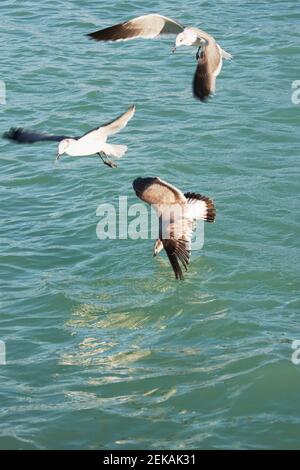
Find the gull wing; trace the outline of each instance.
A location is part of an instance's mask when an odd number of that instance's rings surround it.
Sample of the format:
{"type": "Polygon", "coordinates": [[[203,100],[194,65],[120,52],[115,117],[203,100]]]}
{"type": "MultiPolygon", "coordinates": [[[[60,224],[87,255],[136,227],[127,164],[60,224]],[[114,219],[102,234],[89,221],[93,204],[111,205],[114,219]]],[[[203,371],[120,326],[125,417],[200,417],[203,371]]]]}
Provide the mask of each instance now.
{"type": "Polygon", "coordinates": [[[130,119],[134,116],[136,109],[135,104],[128,109],[128,111],[123,114],[116,119],[107,124],[103,125],[100,129],[102,134],[109,136],[117,133],[126,126],[130,119]]]}
{"type": "Polygon", "coordinates": [[[65,138],[69,138],[78,139],[78,137],[74,137],[59,135],[54,135],[41,132],[22,128],[9,128],[11,129],[3,134],[3,138],[11,140],[18,143],[27,143],[32,144],[37,142],[48,141],[59,142],[65,138]]]}
{"type": "Polygon", "coordinates": [[[89,38],[99,41],[124,41],[136,38],[142,38],[151,39],[160,35],[173,34],[178,34],[184,30],[183,26],[177,22],[167,17],[157,14],[150,14],[135,18],[125,22],[88,34],[89,38]]]}
{"type": "Polygon", "coordinates": [[[163,244],[164,249],[165,249],[169,260],[174,272],[176,279],[183,280],[182,266],[187,271],[190,260],[191,246],[191,239],[193,231],[193,219],[185,218],[185,217],[172,220],[165,220],[163,213],[161,228],[159,237],[163,244]]]}
{"type": "Polygon", "coordinates": [[[205,101],[215,90],[216,77],[218,73],[218,70],[221,64],[221,54],[219,50],[218,46],[215,41],[211,40],[202,49],[198,61],[196,69],[194,76],[193,85],[193,92],[195,97],[201,101],[205,101]]]}
{"type": "Polygon", "coordinates": [[[116,119],[109,123],[105,124],[100,127],[88,132],[81,137],[77,142],[83,143],[88,142],[91,140],[100,140],[105,141],[108,136],[118,133],[122,129],[126,126],[128,122],[133,116],[135,112],[136,107],[133,105],[124,113],[116,119]]]}
{"type": "Polygon", "coordinates": [[[178,188],[162,180],[158,177],[149,177],[145,178],[137,178],[133,183],[133,187],[138,197],[148,204],[153,205],[159,217],[159,239],[162,243],[165,249],[171,265],[175,274],[176,279],[183,279],[182,266],[187,270],[190,258],[191,245],[191,241],[194,225],[194,220],[187,211],[188,206],[186,197],[178,188]]]}

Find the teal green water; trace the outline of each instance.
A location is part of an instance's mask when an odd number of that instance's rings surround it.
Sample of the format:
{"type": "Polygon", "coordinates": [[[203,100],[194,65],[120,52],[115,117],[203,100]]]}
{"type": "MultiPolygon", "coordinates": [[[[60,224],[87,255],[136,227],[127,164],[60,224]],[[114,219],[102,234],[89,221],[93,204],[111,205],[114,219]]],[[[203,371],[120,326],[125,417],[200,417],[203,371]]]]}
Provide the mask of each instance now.
{"type": "Polygon", "coordinates": [[[50,132],[80,134],[112,118],[136,103],[137,115],[114,141],[128,145],[129,150],[116,171],[105,167],[95,158],[77,159],[63,158],[59,164],[54,164],[56,144],[15,145],[3,140],[1,144],[0,200],[1,274],[0,339],[6,343],[7,364],[0,367],[0,449],[134,449],[173,448],[207,449],[300,448],[300,365],[292,364],[292,341],[300,340],[299,317],[299,150],[300,105],[292,104],[292,82],[300,79],[300,7],[298,1],[193,1],[63,1],[1,0],[1,77],[7,88],[6,104],[1,104],[1,134],[11,126],[31,127],[50,132]],[[128,195],[130,203],[138,202],[130,184],[136,176],[159,176],[187,191],[197,191],[215,198],[218,212],[216,224],[206,227],[204,249],[194,257],[184,283],[176,282],[164,256],[158,260],[151,258],[152,240],[113,240],[100,242],[96,236],[96,209],[103,201],[117,203],[119,195],[128,195]],[[105,44],[88,41],[84,34],[124,19],[155,11],[210,31],[235,60],[225,63],[218,80],[216,96],[206,105],[193,100],[191,89],[195,51],[185,47],[171,55],[172,39],[105,44]]]}

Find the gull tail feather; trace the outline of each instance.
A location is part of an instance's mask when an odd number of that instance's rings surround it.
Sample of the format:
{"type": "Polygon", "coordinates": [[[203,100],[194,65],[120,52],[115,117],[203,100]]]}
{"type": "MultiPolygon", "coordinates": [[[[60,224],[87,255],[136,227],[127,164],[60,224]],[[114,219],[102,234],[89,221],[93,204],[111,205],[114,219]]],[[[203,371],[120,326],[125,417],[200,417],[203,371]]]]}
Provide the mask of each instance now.
{"type": "Polygon", "coordinates": [[[229,60],[233,58],[233,56],[229,53],[222,49],[221,48],[221,52],[222,58],[223,58],[227,60],[229,60]]]}
{"type": "Polygon", "coordinates": [[[126,145],[106,144],[103,147],[103,152],[111,157],[120,158],[125,154],[128,148],[126,145]]]}

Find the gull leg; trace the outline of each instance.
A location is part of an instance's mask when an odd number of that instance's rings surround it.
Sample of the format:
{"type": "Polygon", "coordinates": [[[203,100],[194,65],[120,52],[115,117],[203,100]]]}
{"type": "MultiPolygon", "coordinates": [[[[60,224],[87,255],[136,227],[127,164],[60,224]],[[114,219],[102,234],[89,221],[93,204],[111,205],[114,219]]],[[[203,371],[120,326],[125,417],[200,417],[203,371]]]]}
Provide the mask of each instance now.
{"type": "Polygon", "coordinates": [[[105,165],[106,165],[112,168],[116,168],[117,166],[117,165],[107,158],[106,154],[103,152],[99,152],[98,154],[101,159],[105,165]],[[105,158],[105,159],[103,158],[104,156],[105,158]]]}
{"type": "Polygon", "coordinates": [[[201,50],[201,46],[200,46],[197,51],[196,56],[196,60],[198,61],[200,57],[201,50]]]}

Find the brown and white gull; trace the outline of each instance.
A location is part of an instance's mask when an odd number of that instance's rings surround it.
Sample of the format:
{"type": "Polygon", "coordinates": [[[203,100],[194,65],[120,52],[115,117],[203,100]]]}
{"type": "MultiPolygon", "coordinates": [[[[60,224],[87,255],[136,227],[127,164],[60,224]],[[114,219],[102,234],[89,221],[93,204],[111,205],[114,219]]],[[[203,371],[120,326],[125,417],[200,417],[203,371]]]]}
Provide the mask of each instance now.
{"type": "Polygon", "coordinates": [[[195,193],[184,193],[172,185],[162,180],[158,177],[147,177],[134,179],[133,187],[138,197],[143,201],[151,205],[159,218],[159,237],[156,241],[154,247],[154,256],[164,248],[174,272],[176,279],[183,279],[182,266],[187,270],[190,260],[191,244],[191,240],[196,221],[201,220],[209,222],[214,222],[216,214],[216,210],[213,201],[208,197],[195,193]]]}
{"type": "Polygon", "coordinates": [[[54,141],[58,142],[57,159],[59,159],[61,155],[66,154],[73,157],[78,156],[86,156],[98,154],[104,163],[112,168],[118,166],[107,158],[110,157],[121,158],[127,150],[127,146],[107,143],[107,139],[112,135],[117,133],[126,126],[128,122],[133,116],[135,112],[135,106],[131,106],[128,110],[116,119],[110,122],[88,132],[82,136],[78,137],[73,137],[54,135],[33,131],[27,130],[20,128],[11,128],[8,132],[4,134],[4,137],[20,143],[32,143],[44,141],[54,141]]]}
{"type": "Polygon", "coordinates": [[[180,46],[195,46],[199,48],[196,55],[197,65],[193,82],[193,95],[201,101],[205,101],[208,97],[215,92],[216,78],[221,71],[223,58],[228,59],[233,58],[230,54],[223,50],[211,35],[204,31],[194,27],[185,27],[173,19],[157,14],[149,14],[143,16],[137,17],[128,21],[88,34],[89,37],[97,41],[124,41],[137,38],[152,39],[161,36],[175,34],[176,36],[173,52],[180,46]]]}

